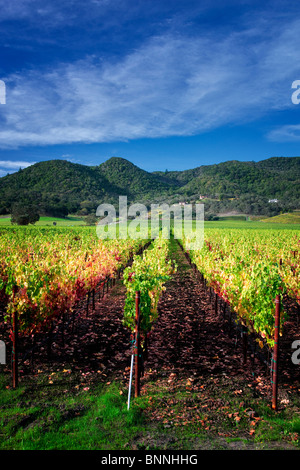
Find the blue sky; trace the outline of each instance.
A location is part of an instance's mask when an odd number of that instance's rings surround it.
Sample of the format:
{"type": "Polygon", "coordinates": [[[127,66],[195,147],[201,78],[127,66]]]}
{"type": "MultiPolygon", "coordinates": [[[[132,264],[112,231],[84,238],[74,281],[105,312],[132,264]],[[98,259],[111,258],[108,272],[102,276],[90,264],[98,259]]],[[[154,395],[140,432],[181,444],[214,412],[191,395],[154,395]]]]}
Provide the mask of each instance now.
{"type": "Polygon", "coordinates": [[[295,1],[269,1],[119,0],[64,0],[11,0],[0,4],[0,78],[5,84],[6,97],[5,104],[0,104],[0,177],[41,160],[64,159],[88,165],[98,165],[112,156],[126,158],[147,171],[164,170],[180,170],[231,160],[260,160],[275,156],[300,156],[300,105],[292,103],[292,83],[300,78],[300,4],[295,1]]]}

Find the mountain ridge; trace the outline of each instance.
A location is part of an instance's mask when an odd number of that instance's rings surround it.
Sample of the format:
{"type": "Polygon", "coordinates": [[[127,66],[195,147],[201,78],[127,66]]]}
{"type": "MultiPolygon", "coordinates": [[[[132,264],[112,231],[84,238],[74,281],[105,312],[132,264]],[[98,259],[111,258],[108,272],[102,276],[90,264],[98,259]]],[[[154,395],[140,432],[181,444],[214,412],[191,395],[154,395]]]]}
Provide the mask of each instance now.
{"type": "Polygon", "coordinates": [[[128,203],[139,202],[149,205],[153,203],[166,202],[171,204],[178,202],[195,202],[205,199],[205,211],[214,214],[230,210],[257,215],[275,215],[281,212],[300,208],[300,157],[274,157],[256,162],[252,161],[243,162],[238,160],[230,160],[216,164],[199,166],[188,170],[147,172],[126,159],[119,157],[112,157],[98,165],[90,166],[59,159],[50,160],[36,163],[15,173],[0,178],[0,214],[9,214],[13,204],[20,201],[37,205],[41,214],[62,216],[72,213],[83,215],[95,213],[96,207],[103,202],[117,204],[119,195],[128,196],[128,203]],[[268,201],[277,200],[276,204],[268,201]]]}

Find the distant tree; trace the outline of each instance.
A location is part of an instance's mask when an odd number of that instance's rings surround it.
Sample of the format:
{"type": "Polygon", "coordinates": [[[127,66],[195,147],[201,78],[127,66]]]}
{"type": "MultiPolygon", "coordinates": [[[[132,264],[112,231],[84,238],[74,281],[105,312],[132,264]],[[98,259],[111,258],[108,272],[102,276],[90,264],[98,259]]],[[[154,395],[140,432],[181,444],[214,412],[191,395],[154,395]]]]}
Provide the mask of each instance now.
{"type": "Polygon", "coordinates": [[[90,200],[85,200],[80,203],[81,209],[85,209],[88,210],[89,213],[91,210],[95,210],[95,202],[94,202],[90,200]]]}
{"type": "Polygon", "coordinates": [[[206,214],[204,218],[204,220],[209,221],[214,221],[219,220],[219,218],[216,214],[208,213],[210,214],[206,214]]]}
{"type": "Polygon", "coordinates": [[[40,217],[36,207],[30,204],[17,203],[12,206],[11,213],[11,224],[18,225],[23,225],[34,224],[38,221],[40,217]]]}
{"type": "Polygon", "coordinates": [[[80,209],[77,213],[78,215],[83,216],[88,216],[89,214],[89,212],[87,208],[84,208],[80,209]]]}
{"type": "Polygon", "coordinates": [[[43,207],[43,214],[47,216],[65,218],[68,214],[68,208],[64,204],[56,203],[45,203],[43,207]]]}
{"type": "Polygon", "coordinates": [[[98,221],[98,216],[97,218],[95,214],[90,214],[85,217],[85,223],[88,225],[95,225],[98,221]]]}

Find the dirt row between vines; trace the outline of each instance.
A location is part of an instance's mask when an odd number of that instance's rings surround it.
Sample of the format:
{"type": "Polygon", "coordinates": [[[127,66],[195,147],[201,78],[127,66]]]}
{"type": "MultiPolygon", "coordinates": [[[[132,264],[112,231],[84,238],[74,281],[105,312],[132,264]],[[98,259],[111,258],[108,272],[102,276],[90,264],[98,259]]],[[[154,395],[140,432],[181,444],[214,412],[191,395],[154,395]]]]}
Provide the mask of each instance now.
{"type": "MultiPolygon", "coordinates": [[[[159,303],[159,316],[150,336],[148,358],[144,365],[144,374],[141,380],[141,395],[149,397],[149,405],[145,411],[150,426],[162,425],[169,433],[169,441],[158,443],[151,434],[141,437],[143,445],[152,447],[163,446],[172,447],[174,436],[173,430],[191,424],[202,433],[201,441],[195,436],[194,448],[208,448],[219,445],[223,448],[257,448],[251,440],[255,435],[255,427],[260,418],[252,404],[253,400],[271,402],[271,384],[267,369],[255,358],[243,363],[240,333],[232,328],[230,334],[221,314],[216,315],[207,291],[201,284],[178,245],[172,254],[178,265],[177,273],[167,284],[159,303]],[[226,443],[227,438],[239,437],[247,440],[248,444],[226,443]],[[248,431],[239,432],[239,421],[249,421],[248,431]],[[232,413],[232,401],[237,409],[232,413]],[[209,443],[203,440],[203,431],[209,443]],[[251,393],[251,406],[247,405],[251,393]]],[[[85,301],[77,310],[74,323],[70,321],[63,338],[59,329],[54,332],[51,345],[51,356],[49,358],[44,337],[37,341],[32,364],[28,344],[20,353],[20,381],[30,382],[30,376],[41,372],[54,371],[67,365],[82,375],[80,388],[88,387],[95,381],[109,382],[118,379],[124,387],[128,387],[132,346],[130,332],[125,329],[122,323],[125,292],[122,282],[118,281],[101,300],[96,294],[94,311],[90,303],[88,314],[85,301]]],[[[291,406],[291,396],[300,391],[300,383],[295,374],[299,370],[295,368],[281,376],[279,391],[279,409],[291,406]]],[[[289,447],[280,443],[281,447],[289,447]]]]}
{"type": "MultiPolygon", "coordinates": [[[[246,363],[244,362],[242,341],[239,329],[232,323],[229,329],[228,321],[224,321],[220,306],[216,315],[214,302],[210,297],[208,289],[200,282],[200,276],[194,272],[181,250],[177,249],[176,255],[178,270],[173,279],[167,284],[167,288],[159,303],[159,318],[152,333],[142,393],[150,395],[157,385],[152,383],[154,378],[160,382],[160,386],[166,391],[166,396],[162,398],[159,407],[156,401],[150,415],[152,420],[162,420],[166,427],[182,426],[194,422],[197,429],[207,430],[207,436],[214,436],[213,446],[227,449],[236,448],[262,448],[251,440],[255,435],[255,427],[260,419],[255,406],[261,402],[271,405],[272,397],[272,387],[270,379],[270,371],[249,349],[246,363]],[[184,409],[177,413],[172,411],[178,403],[177,394],[183,390],[187,392],[184,409]],[[236,431],[229,426],[229,421],[238,423],[248,419],[250,426],[244,426],[242,433],[237,427],[236,431]],[[225,443],[225,438],[244,438],[248,444],[234,443],[225,443]],[[235,412],[231,412],[233,403],[236,407],[235,412]]],[[[290,305],[290,319],[285,328],[285,341],[282,345],[280,358],[281,364],[280,379],[278,396],[279,410],[283,410],[288,406],[292,407],[290,398],[300,393],[299,367],[292,364],[290,358],[291,353],[290,346],[293,339],[300,338],[294,306],[290,305]]],[[[279,447],[289,448],[288,444],[268,443],[268,449],[279,447]]],[[[299,413],[299,408],[295,407],[294,412],[299,413]]],[[[195,441],[196,449],[199,442],[195,441]]]]}

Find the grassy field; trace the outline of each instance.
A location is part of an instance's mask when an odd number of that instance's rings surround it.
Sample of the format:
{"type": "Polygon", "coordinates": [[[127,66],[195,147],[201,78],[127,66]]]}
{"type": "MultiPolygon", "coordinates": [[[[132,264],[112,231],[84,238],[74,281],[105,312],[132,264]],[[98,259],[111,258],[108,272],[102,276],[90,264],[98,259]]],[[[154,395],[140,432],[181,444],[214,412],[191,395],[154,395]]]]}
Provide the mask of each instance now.
{"type": "MultiPolygon", "coordinates": [[[[297,223],[280,223],[257,220],[245,220],[238,218],[234,218],[230,217],[228,218],[223,218],[222,220],[214,221],[204,221],[204,228],[235,229],[258,229],[267,230],[271,229],[286,230],[300,230],[300,221],[297,223]]],[[[186,228],[190,229],[192,223],[195,228],[195,220],[186,223],[186,228]]],[[[171,220],[170,224],[171,228],[176,224],[176,221],[171,220]]],[[[148,227],[147,222],[143,222],[144,227],[148,227]]],[[[129,220],[128,225],[130,226],[131,222],[129,220]]],[[[150,226],[150,220],[149,222],[149,228],[150,226]]]]}
{"type": "MultiPolygon", "coordinates": [[[[54,222],[57,226],[76,226],[85,225],[83,217],[69,216],[65,218],[47,217],[40,217],[40,220],[34,225],[39,226],[54,226],[54,222]]],[[[0,227],[3,226],[11,226],[11,218],[9,217],[0,217],[0,227]]]]}
{"type": "MultiPolygon", "coordinates": [[[[270,218],[258,220],[245,220],[245,217],[233,216],[223,217],[216,221],[204,221],[204,227],[211,228],[223,228],[228,229],[232,228],[249,229],[278,229],[280,230],[285,229],[300,230],[300,210],[291,214],[284,214],[270,218]]],[[[84,226],[86,225],[83,217],[69,215],[67,218],[44,217],[40,217],[40,220],[34,225],[39,226],[54,226],[54,222],[58,227],[79,226],[84,226]]],[[[7,227],[12,226],[10,217],[2,216],[0,219],[0,227],[2,226],[7,227]]],[[[131,224],[130,220],[127,224],[131,224]]]]}
{"type": "Polygon", "coordinates": [[[300,224],[300,211],[295,211],[292,213],[287,213],[278,215],[271,218],[264,219],[260,220],[264,223],[284,224],[300,224]]]}
{"type": "MultiPolygon", "coordinates": [[[[274,449],[297,448],[300,423],[299,416],[292,411],[296,408],[291,406],[275,414],[263,400],[257,400],[250,390],[244,390],[242,403],[239,396],[234,395],[235,388],[240,386],[233,378],[225,384],[219,384],[226,407],[220,408],[204,409],[201,400],[201,392],[189,390],[186,386],[186,380],[178,383],[176,387],[171,389],[168,384],[169,374],[163,374],[147,384],[148,394],[131,400],[131,407],[127,409],[127,389],[122,383],[109,378],[105,383],[95,381],[85,386],[82,381],[83,371],[76,371],[71,365],[54,371],[41,371],[16,390],[7,389],[8,378],[2,375],[0,379],[0,435],[0,450],[9,450],[156,450],[173,449],[177,450],[212,449],[274,449]],[[155,422],[149,418],[156,409],[161,415],[161,419],[155,422]],[[190,419],[198,405],[201,415],[197,421],[190,419]],[[248,409],[255,409],[255,417],[249,420],[248,409]],[[255,439],[249,439],[250,430],[255,428],[255,439]],[[213,424],[216,420],[223,423],[221,428],[213,424]],[[174,425],[175,416],[181,422],[174,425]]],[[[211,402],[220,400],[219,392],[212,386],[209,395],[211,402]]]]}
{"type": "Polygon", "coordinates": [[[284,230],[284,229],[291,230],[300,230],[300,223],[284,223],[270,222],[267,218],[265,222],[259,221],[261,220],[255,221],[232,220],[212,221],[208,221],[204,223],[204,227],[210,228],[241,229],[261,229],[266,230],[270,229],[275,230],[273,229],[284,230]]]}

